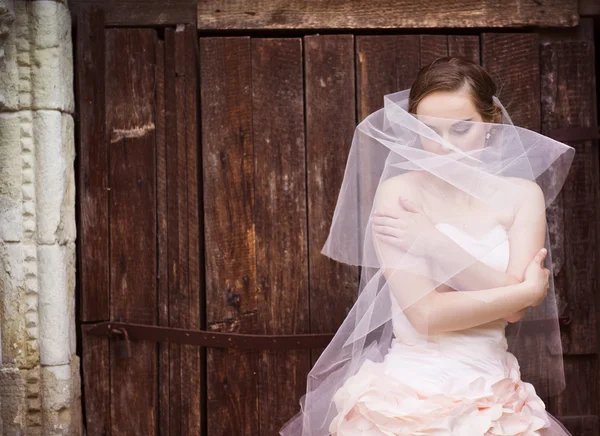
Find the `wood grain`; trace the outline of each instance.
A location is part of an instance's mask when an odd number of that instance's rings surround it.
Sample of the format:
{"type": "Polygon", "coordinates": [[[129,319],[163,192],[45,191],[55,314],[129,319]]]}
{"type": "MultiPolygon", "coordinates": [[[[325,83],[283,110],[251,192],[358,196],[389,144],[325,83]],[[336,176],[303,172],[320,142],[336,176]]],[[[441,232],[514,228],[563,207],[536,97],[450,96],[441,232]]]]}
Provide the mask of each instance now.
{"type": "MultiPolygon", "coordinates": [[[[354,68],[355,64],[354,39],[353,35],[313,35],[304,37],[306,130],[308,222],[309,272],[310,282],[310,333],[334,333],[342,323],[356,300],[358,289],[358,267],[335,262],[320,253],[327,237],[344,174],[345,165],[352,142],[356,118],[355,105],[355,83],[354,68]]],[[[313,349],[311,361],[313,365],[321,353],[322,349],[313,349]]]]}
{"type": "MultiPolygon", "coordinates": [[[[204,204],[204,235],[206,250],[206,321],[208,330],[242,333],[259,333],[257,309],[256,246],[255,224],[252,82],[250,37],[202,37],[200,41],[201,118],[202,130],[202,177],[204,204]]],[[[221,349],[207,349],[207,405],[206,414],[208,435],[240,434],[259,435],[258,388],[259,350],[251,352],[221,349]]]]}
{"type": "MultiPolygon", "coordinates": [[[[293,334],[310,333],[308,277],[306,175],[303,86],[303,60],[301,39],[296,38],[252,38],[253,131],[254,137],[256,254],[258,295],[257,304],[261,332],[265,334],[293,334]]],[[[310,368],[310,350],[292,350],[260,351],[259,384],[260,435],[275,435],[285,420],[297,411],[297,398],[305,392],[307,375],[310,368]]]]}
{"type": "Polygon", "coordinates": [[[333,2],[326,0],[314,0],[303,2],[296,2],[289,0],[231,0],[227,2],[216,0],[198,1],[198,12],[197,21],[199,29],[306,29],[377,28],[429,28],[452,27],[512,27],[535,26],[576,26],[578,22],[578,2],[574,0],[552,0],[541,3],[534,0],[511,0],[500,2],[489,0],[442,0],[435,2],[426,2],[415,0],[375,0],[369,1],[341,0],[333,2]]]}
{"type": "Polygon", "coordinates": [[[104,15],[99,8],[88,8],[80,12],[79,19],[80,25],[77,33],[76,50],[76,76],[78,127],[77,156],[78,176],[77,197],[79,214],[78,219],[78,262],[80,306],[80,320],[84,322],[109,320],[109,275],[108,252],[109,213],[108,202],[109,197],[108,174],[109,151],[104,129],[105,121],[105,62],[104,15]]]}
{"type": "MultiPolygon", "coordinates": [[[[111,319],[146,324],[157,324],[156,254],[156,184],[154,96],[155,84],[155,54],[156,32],[151,29],[112,29],[106,31],[106,66],[107,112],[106,130],[110,140],[110,231],[111,319]]],[[[157,406],[156,383],[156,346],[148,342],[131,342],[132,359],[119,359],[111,349],[111,428],[113,434],[135,434],[154,435],[157,406]]]]}
{"type": "Polygon", "coordinates": [[[106,19],[107,26],[120,26],[124,27],[170,25],[193,23],[195,26],[197,14],[197,0],[69,0],[69,9],[75,18],[80,10],[89,6],[93,6],[103,9],[106,19]]]}

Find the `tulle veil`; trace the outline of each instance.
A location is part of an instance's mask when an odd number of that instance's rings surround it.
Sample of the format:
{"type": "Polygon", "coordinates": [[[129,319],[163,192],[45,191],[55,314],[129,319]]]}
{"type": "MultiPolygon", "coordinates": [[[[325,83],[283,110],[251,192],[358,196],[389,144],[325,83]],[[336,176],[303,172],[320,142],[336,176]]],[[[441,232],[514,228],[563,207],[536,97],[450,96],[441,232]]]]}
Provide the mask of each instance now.
{"type": "MultiPolygon", "coordinates": [[[[514,215],[515,201],[529,189],[540,189],[546,208],[555,200],[563,185],[574,156],[574,148],[536,132],[514,125],[500,100],[494,95],[494,102],[502,111],[502,122],[492,123],[420,116],[407,112],[410,88],[384,96],[384,106],[368,116],[356,127],[329,233],[321,253],[339,262],[362,267],[357,300],[340,327],[309,373],[306,393],[300,400],[300,411],[281,428],[280,436],[329,436],[329,425],[338,413],[333,400],[335,393],[366,361],[381,362],[389,351],[392,341],[409,341],[416,336],[429,338],[428,346],[436,348],[436,334],[427,332],[430,319],[421,319],[418,326],[414,325],[415,317],[411,312],[428,294],[445,285],[468,296],[473,289],[468,280],[459,280],[461,273],[477,262],[481,262],[505,241],[500,240],[476,256],[461,258],[445,256],[444,248],[435,246],[426,230],[414,234],[402,249],[375,241],[372,225],[374,210],[390,201],[397,201],[395,189],[402,178],[433,181],[446,184],[471,202],[499,217],[514,215]],[[389,271],[405,271],[423,278],[426,285],[417,286],[390,279],[389,271]],[[460,126],[454,135],[442,136],[438,133],[453,125],[460,126]]],[[[546,396],[555,395],[564,389],[565,384],[556,295],[551,274],[548,292],[543,304],[529,308],[525,317],[506,327],[507,348],[519,361],[522,379],[532,383],[538,392],[546,396]]],[[[436,222],[460,227],[461,218],[449,212],[436,210],[436,222]]],[[[552,258],[547,225],[544,246],[549,250],[544,265],[551,270],[552,258]]],[[[513,231],[511,238],[521,237],[513,231]]]]}

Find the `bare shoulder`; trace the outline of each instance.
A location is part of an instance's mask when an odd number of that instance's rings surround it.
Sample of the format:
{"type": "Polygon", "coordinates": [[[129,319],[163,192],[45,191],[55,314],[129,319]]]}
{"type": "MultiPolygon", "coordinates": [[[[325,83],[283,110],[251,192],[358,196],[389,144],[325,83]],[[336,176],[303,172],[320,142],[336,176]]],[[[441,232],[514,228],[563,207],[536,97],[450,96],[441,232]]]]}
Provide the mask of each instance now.
{"type": "Polygon", "coordinates": [[[540,186],[534,181],[516,177],[505,177],[517,186],[519,195],[516,197],[518,201],[519,205],[527,204],[533,201],[537,204],[545,204],[545,200],[543,192],[540,186]]]}
{"type": "Polygon", "coordinates": [[[376,194],[375,203],[377,207],[385,206],[390,207],[398,205],[397,197],[402,196],[418,204],[420,203],[419,185],[422,183],[422,176],[417,172],[407,172],[407,173],[389,178],[382,182],[379,186],[376,194]]]}
{"type": "Polygon", "coordinates": [[[535,181],[514,177],[506,177],[515,184],[515,194],[513,197],[513,215],[512,220],[515,220],[519,216],[526,222],[533,219],[537,219],[538,217],[545,216],[545,211],[546,207],[544,194],[540,186],[535,181]]]}

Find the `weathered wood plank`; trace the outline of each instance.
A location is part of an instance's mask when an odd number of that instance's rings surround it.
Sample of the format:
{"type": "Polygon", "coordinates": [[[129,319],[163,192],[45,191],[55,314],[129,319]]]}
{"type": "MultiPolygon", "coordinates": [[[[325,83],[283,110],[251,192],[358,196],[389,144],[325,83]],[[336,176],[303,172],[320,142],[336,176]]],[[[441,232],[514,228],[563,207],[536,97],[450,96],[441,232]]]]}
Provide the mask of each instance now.
{"type": "MultiPolygon", "coordinates": [[[[153,29],[112,29],[107,31],[107,62],[106,83],[107,133],[110,139],[110,229],[111,319],[148,324],[157,324],[156,280],[156,183],[154,97],[155,50],[156,34],[153,29]]],[[[132,359],[119,359],[111,349],[111,410],[112,434],[156,434],[156,346],[148,342],[131,342],[132,359]]]]}
{"type": "Polygon", "coordinates": [[[81,363],[83,375],[83,389],[82,402],[85,412],[85,425],[88,436],[103,436],[109,434],[111,426],[110,383],[110,371],[109,364],[110,354],[109,347],[110,343],[108,338],[103,338],[87,334],[88,326],[83,325],[81,330],[83,351],[81,359],[81,363]]]}
{"type": "MultiPolygon", "coordinates": [[[[514,124],[536,131],[540,131],[540,85],[539,62],[539,39],[537,34],[503,33],[483,33],[481,37],[482,51],[482,64],[490,74],[498,87],[496,94],[506,109],[514,124]]],[[[562,355],[553,355],[543,334],[538,335],[519,336],[507,334],[509,349],[519,360],[522,379],[533,384],[538,395],[546,401],[549,397],[548,374],[550,364],[557,364],[562,355]]],[[[552,317],[550,300],[547,304],[529,308],[526,316],[528,320],[546,319],[552,317]]]]}
{"type": "MultiPolygon", "coordinates": [[[[165,102],[165,45],[163,40],[158,40],[156,46],[156,94],[155,99],[156,111],[157,187],[157,234],[158,240],[157,253],[158,257],[157,261],[158,273],[157,277],[158,295],[158,324],[162,326],[169,326],[168,264],[167,250],[168,244],[167,183],[166,125],[165,102]]],[[[169,371],[169,351],[170,347],[168,343],[158,343],[159,358],[158,379],[158,401],[159,405],[158,428],[160,436],[170,436],[170,406],[169,397],[170,388],[169,371]]]]}
{"type": "MultiPolygon", "coordinates": [[[[182,88],[183,96],[183,115],[184,141],[182,145],[184,163],[180,170],[185,175],[186,197],[182,198],[186,205],[186,217],[184,222],[187,227],[184,231],[183,249],[187,252],[187,299],[184,303],[180,328],[200,329],[200,293],[199,234],[198,169],[197,163],[198,147],[198,137],[197,133],[198,123],[197,111],[198,97],[198,63],[196,29],[194,25],[187,25],[176,28],[176,42],[180,48],[176,54],[182,58],[184,83],[182,88]]],[[[201,431],[201,406],[200,402],[201,376],[200,348],[193,345],[181,345],[181,372],[184,383],[181,390],[182,400],[182,435],[199,435],[201,431]]]]}
{"type": "Polygon", "coordinates": [[[600,431],[600,419],[598,415],[586,415],[582,416],[571,416],[560,419],[572,435],[583,436],[597,436],[600,431]]]}
{"type": "Polygon", "coordinates": [[[448,54],[451,56],[461,56],[474,62],[479,64],[481,63],[480,54],[480,43],[479,36],[473,35],[448,35],[448,54]]]}
{"type": "MultiPolygon", "coordinates": [[[[250,38],[245,37],[200,37],[200,61],[202,145],[202,174],[204,217],[204,238],[206,247],[206,320],[208,329],[240,333],[259,333],[257,316],[256,243],[254,220],[254,180],[252,108],[252,80],[250,38]]],[[[229,434],[259,435],[258,395],[258,352],[240,352],[235,350],[207,349],[207,435],[214,436],[229,434]]]]}
{"type": "MultiPolygon", "coordinates": [[[[320,253],[328,234],[353,136],[356,118],[355,107],[355,73],[354,38],[350,35],[312,35],[304,38],[305,63],[306,67],[305,82],[308,225],[310,296],[310,323],[311,333],[333,333],[338,329],[356,300],[358,288],[358,267],[346,265],[333,261],[320,253]]],[[[311,363],[316,362],[322,350],[313,349],[311,363]]]]}
{"type": "Polygon", "coordinates": [[[445,35],[428,35],[420,35],[420,64],[421,68],[428,65],[436,59],[441,57],[448,56],[448,37],[445,35]]]}
{"type": "MultiPolygon", "coordinates": [[[[576,148],[574,161],[562,193],[564,212],[564,267],[560,290],[562,315],[571,315],[572,322],[563,332],[563,345],[565,354],[589,354],[598,352],[596,305],[596,293],[598,282],[599,259],[597,252],[599,211],[598,160],[598,147],[591,141],[569,144],[576,148]]],[[[595,76],[593,43],[585,41],[566,41],[542,44],[542,74],[546,83],[544,96],[544,128],[577,127],[590,127],[596,123],[595,76]]]]}
{"type": "MultiPolygon", "coordinates": [[[[371,113],[383,107],[383,95],[410,88],[420,68],[420,35],[386,35],[384,36],[356,36],[357,64],[357,106],[358,122],[362,120],[371,113]]],[[[361,183],[361,195],[365,195],[369,199],[373,199],[378,180],[374,180],[371,186],[361,183]]],[[[359,219],[365,224],[371,209],[359,211],[359,219]]],[[[369,155],[359,157],[359,160],[368,159],[369,155]]],[[[361,204],[369,204],[362,200],[361,204]]]]}
{"type": "Polygon", "coordinates": [[[442,0],[435,2],[425,2],[417,0],[374,0],[367,2],[351,0],[342,0],[334,2],[327,0],[313,0],[309,2],[296,2],[289,0],[231,0],[227,2],[216,0],[198,1],[197,21],[199,29],[311,29],[368,28],[428,28],[451,27],[512,27],[535,26],[577,26],[579,17],[577,0],[550,0],[543,3],[533,0],[511,0],[500,2],[489,0],[442,0]]]}
{"type": "MultiPolygon", "coordinates": [[[[301,40],[294,38],[262,38],[252,40],[253,129],[254,135],[256,252],[258,297],[257,306],[262,334],[287,334],[310,333],[309,315],[306,184],[302,50],[301,40]]],[[[260,435],[275,435],[285,421],[297,411],[297,399],[305,392],[307,375],[310,368],[310,350],[260,351],[259,389],[260,435]]]]}
{"type": "Polygon", "coordinates": [[[74,18],[82,8],[92,5],[102,8],[105,14],[107,26],[146,26],[171,25],[191,23],[195,24],[197,13],[197,0],[69,0],[69,8],[74,18]]]}
{"type": "MultiPolygon", "coordinates": [[[[173,29],[165,29],[165,71],[167,160],[167,225],[168,229],[167,252],[169,271],[168,283],[169,293],[169,326],[178,327],[181,323],[181,315],[187,304],[187,243],[185,238],[187,209],[185,153],[183,107],[183,89],[185,77],[183,77],[183,54],[177,40],[173,29]]],[[[169,395],[170,425],[170,433],[178,435],[182,433],[181,413],[182,399],[181,391],[184,383],[181,372],[181,346],[177,344],[170,344],[170,366],[169,375],[170,391],[169,395]]]]}
{"type": "Polygon", "coordinates": [[[104,131],[105,117],[105,60],[104,17],[102,11],[95,7],[82,10],[79,16],[79,28],[77,32],[76,57],[77,72],[76,80],[79,121],[79,135],[77,155],[79,170],[77,196],[79,211],[78,234],[78,249],[80,309],[82,322],[109,320],[109,299],[108,228],[109,224],[108,207],[108,145],[104,131]]]}
{"type": "Polygon", "coordinates": [[[540,86],[539,63],[539,39],[537,34],[513,33],[483,33],[481,37],[482,51],[482,65],[492,76],[498,87],[497,95],[511,117],[513,124],[536,131],[540,131],[540,86]]]}

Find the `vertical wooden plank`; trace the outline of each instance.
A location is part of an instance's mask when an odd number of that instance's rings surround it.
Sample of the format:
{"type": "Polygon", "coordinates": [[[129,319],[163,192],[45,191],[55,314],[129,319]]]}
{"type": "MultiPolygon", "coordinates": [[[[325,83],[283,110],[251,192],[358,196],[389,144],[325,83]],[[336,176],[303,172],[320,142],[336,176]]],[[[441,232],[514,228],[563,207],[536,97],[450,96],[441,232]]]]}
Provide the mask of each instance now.
{"type": "MultiPolygon", "coordinates": [[[[301,39],[293,38],[264,38],[252,40],[253,127],[254,135],[256,252],[258,296],[257,308],[263,334],[296,334],[309,332],[306,184],[302,51],[301,39]]],[[[297,411],[297,399],[305,392],[307,375],[310,368],[310,351],[304,350],[261,351],[259,370],[259,391],[260,435],[276,435],[282,424],[297,411]]]]}
{"type": "MultiPolygon", "coordinates": [[[[598,283],[596,268],[590,268],[590,265],[598,265],[597,244],[597,221],[600,217],[598,211],[598,149],[591,140],[577,143],[570,143],[576,150],[572,167],[563,189],[566,274],[565,283],[567,288],[562,296],[564,315],[570,315],[572,320],[563,336],[564,354],[584,354],[597,353],[598,349],[595,296],[598,283]]],[[[575,127],[590,127],[596,124],[594,55],[593,44],[586,41],[565,41],[544,44],[542,48],[544,75],[547,82],[552,81],[552,85],[545,88],[547,94],[543,96],[546,110],[545,114],[545,127],[550,128],[575,127]]]]}
{"type": "MultiPolygon", "coordinates": [[[[199,229],[198,215],[199,211],[198,192],[198,170],[197,163],[198,143],[197,130],[198,126],[197,107],[198,100],[197,71],[197,52],[196,29],[194,25],[187,25],[177,27],[176,35],[182,48],[184,83],[184,115],[183,119],[185,131],[184,151],[186,174],[186,179],[184,183],[187,189],[186,206],[186,244],[184,248],[187,252],[187,282],[188,295],[181,327],[196,330],[200,328],[200,298],[199,229]]],[[[182,369],[182,378],[185,382],[182,388],[182,435],[200,435],[200,427],[201,408],[200,399],[200,347],[192,345],[182,345],[181,349],[182,369]]]]}
{"type": "MultiPolygon", "coordinates": [[[[308,215],[308,234],[310,293],[310,333],[333,333],[338,329],[355,302],[358,288],[358,267],[335,262],[320,253],[327,237],[343,176],[346,162],[353,137],[355,120],[354,37],[350,35],[312,35],[304,38],[305,66],[306,144],[308,215]]],[[[323,350],[314,348],[311,361],[313,365],[323,350]]]]}
{"type": "Polygon", "coordinates": [[[482,65],[492,76],[498,87],[497,95],[507,110],[514,124],[535,131],[540,131],[540,86],[539,63],[539,38],[537,34],[529,33],[483,33],[481,37],[482,51],[482,65]]]}
{"type": "Polygon", "coordinates": [[[99,436],[110,435],[111,422],[110,405],[110,390],[109,339],[87,334],[88,326],[82,324],[82,343],[83,351],[81,361],[83,376],[83,388],[82,393],[83,405],[85,412],[85,423],[87,435],[92,436],[99,436]]]}
{"type": "Polygon", "coordinates": [[[80,275],[83,279],[80,284],[80,313],[82,322],[109,320],[108,225],[108,148],[104,131],[105,115],[105,67],[104,14],[98,7],[84,8],[78,18],[77,39],[77,100],[79,116],[78,181],[77,198],[79,206],[78,238],[80,275]]]}
{"type": "Polygon", "coordinates": [[[395,92],[411,87],[421,65],[420,56],[420,35],[387,35],[385,36],[356,36],[357,61],[358,117],[359,122],[372,112],[383,107],[383,95],[395,92]]]}
{"type": "Polygon", "coordinates": [[[448,37],[445,35],[420,35],[420,66],[421,68],[428,65],[436,59],[441,57],[448,56],[448,37]]]}
{"type": "MultiPolygon", "coordinates": [[[[78,229],[77,258],[78,266],[77,271],[80,312],[79,322],[109,320],[108,228],[109,224],[108,207],[108,146],[104,132],[105,116],[105,62],[104,15],[98,7],[82,8],[77,17],[76,64],[77,109],[79,114],[76,165],[78,178],[77,193],[78,229]]],[[[82,336],[83,403],[85,410],[85,423],[88,436],[108,435],[110,430],[110,394],[109,339],[86,334],[86,327],[82,326],[82,336]]]]}
{"type": "MultiPolygon", "coordinates": [[[[555,282],[560,298],[561,315],[571,317],[571,323],[563,329],[562,336],[567,387],[552,403],[567,426],[574,434],[598,434],[600,430],[598,415],[600,408],[600,390],[597,384],[588,382],[596,379],[599,370],[597,361],[598,345],[597,305],[598,267],[599,257],[597,252],[599,220],[599,157],[597,141],[568,142],[576,151],[572,167],[560,197],[561,210],[554,210],[553,216],[557,217],[554,233],[554,243],[558,249],[558,259],[553,262],[559,266],[559,274],[555,282]]],[[[591,40],[573,40],[564,34],[561,42],[558,35],[553,35],[551,41],[545,41],[541,47],[542,100],[543,130],[568,127],[588,127],[596,124],[597,106],[595,88],[594,46],[591,40]]]]}
{"type": "MultiPolygon", "coordinates": [[[[383,107],[383,95],[410,88],[421,66],[421,60],[420,39],[419,35],[387,35],[385,36],[356,36],[357,64],[357,109],[359,122],[371,113],[383,107]]],[[[361,194],[372,200],[377,186],[376,179],[371,186],[366,186],[365,182],[361,182],[361,194]]],[[[363,224],[367,222],[371,210],[360,210],[359,218],[363,224]]],[[[370,155],[358,157],[361,160],[368,159],[370,155]]],[[[386,151],[381,147],[382,152],[386,151]]]]}
{"type": "Polygon", "coordinates": [[[448,54],[451,56],[461,56],[478,64],[481,64],[480,53],[480,45],[479,36],[473,35],[448,35],[448,54]]]}
{"type": "MultiPolygon", "coordinates": [[[[200,41],[200,58],[202,141],[202,173],[205,243],[207,255],[206,260],[206,320],[208,330],[242,333],[259,333],[257,314],[257,294],[254,211],[254,162],[252,112],[252,80],[250,39],[246,37],[202,37],[200,41]]],[[[258,397],[258,351],[246,352],[215,348],[207,350],[207,436],[230,434],[259,435],[258,397]]]]}
{"type": "MultiPolygon", "coordinates": [[[[158,273],[157,277],[158,295],[158,324],[162,326],[169,326],[168,262],[167,251],[168,241],[167,195],[166,132],[165,95],[165,45],[163,40],[158,40],[156,46],[156,94],[155,98],[156,112],[156,127],[157,203],[158,273]]],[[[169,343],[162,342],[158,344],[159,362],[158,376],[159,432],[160,436],[170,436],[169,394],[170,390],[169,367],[169,343]]]]}
{"type": "MultiPolygon", "coordinates": [[[[186,243],[184,231],[187,227],[184,222],[186,214],[185,189],[184,183],[186,179],[183,110],[183,89],[184,82],[182,53],[173,29],[165,29],[165,101],[167,164],[167,217],[168,239],[167,244],[169,311],[169,326],[178,327],[181,323],[181,312],[185,306],[187,261],[185,262],[185,249],[186,243]]],[[[170,344],[169,377],[169,391],[170,434],[181,435],[181,392],[182,388],[180,344],[170,344]]]]}
{"type": "MultiPolygon", "coordinates": [[[[540,131],[540,87],[539,64],[539,38],[537,34],[503,33],[483,33],[481,37],[482,51],[482,64],[490,74],[498,87],[496,94],[508,112],[514,124],[535,131],[540,131]]],[[[548,383],[547,376],[548,360],[550,356],[547,346],[547,342],[543,336],[539,337],[526,338],[513,344],[509,334],[509,349],[519,360],[522,380],[533,384],[538,395],[547,402],[548,396],[548,383]]],[[[546,319],[546,308],[542,305],[528,310],[527,320],[546,319]]]]}
{"type": "MultiPolygon", "coordinates": [[[[157,324],[156,281],[156,183],[154,99],[155,50],[156,34],[152,29],[112,29],[107,31],[106,85],[107,131],[110,141],[110,227],[111,319],[147,324],[157,324]]],[[[135,342],[131,343],[132,359],[119,359],[111,349],[111,409],[113,434],[156,434],[156,345],[151,342],[135,342]]]]}

